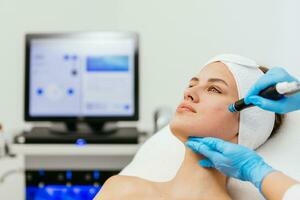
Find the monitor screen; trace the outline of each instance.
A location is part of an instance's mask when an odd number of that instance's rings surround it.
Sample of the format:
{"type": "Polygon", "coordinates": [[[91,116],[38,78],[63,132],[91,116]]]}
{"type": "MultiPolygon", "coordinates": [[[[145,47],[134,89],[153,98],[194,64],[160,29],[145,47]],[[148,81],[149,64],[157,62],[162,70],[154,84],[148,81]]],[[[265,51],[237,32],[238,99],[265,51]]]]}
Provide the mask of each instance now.
{"type": "Polygon", "coordinates": [[[42,34],[26,34],[25,89],[25,120],[29,121],[40,120],[51,120],[78,119],[127,120],[136,120],[138,116],[138,37],[136,33],[122,32],[100,32],[96,33],[42,34]]]}

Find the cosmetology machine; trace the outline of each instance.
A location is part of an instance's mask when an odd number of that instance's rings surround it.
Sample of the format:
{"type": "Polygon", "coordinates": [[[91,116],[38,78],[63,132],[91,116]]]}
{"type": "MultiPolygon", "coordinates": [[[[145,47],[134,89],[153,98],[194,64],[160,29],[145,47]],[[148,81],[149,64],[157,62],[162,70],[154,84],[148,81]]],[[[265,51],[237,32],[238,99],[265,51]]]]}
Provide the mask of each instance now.
{"type": "Polygon", "coordinates": [[[13,153],[23,155],[25,164],[26,194],[26,199],[92,199],[99,190],[106,179],[112,175],[118,173],[131,159],[137,150],[139,136],[143,134],[134,127],[120,127],[115,124],[119,121],[134,121],[138,120],[139,105],[138,84],[138,37],[136,33],[128,32],[93,32],[89,33],[35,34],[26,34],[25,65],[25,94],[24,117],[26,122],[53,122],[48,126],[36,126],[15,137],[14,142],[11,149],[13,153]]]}

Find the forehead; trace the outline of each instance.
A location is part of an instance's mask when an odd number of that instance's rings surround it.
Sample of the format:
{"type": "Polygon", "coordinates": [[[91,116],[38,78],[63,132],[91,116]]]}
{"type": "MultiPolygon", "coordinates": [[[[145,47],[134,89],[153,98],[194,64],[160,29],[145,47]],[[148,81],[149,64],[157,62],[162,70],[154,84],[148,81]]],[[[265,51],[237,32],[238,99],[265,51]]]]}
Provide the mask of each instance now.
{"type": "Polygon", "coordinates": [[[231,72],[225,64],[221,62],[213,62],[215,63],[211,63],[202,68],[200,72],[197,74],[197,78],[198,78],[201,80],[205,81],[211,78],[218,78],[222,79],[227,82],[229,86],[234,87],[236,87],[236,83],[234,78],[231,72]]]}

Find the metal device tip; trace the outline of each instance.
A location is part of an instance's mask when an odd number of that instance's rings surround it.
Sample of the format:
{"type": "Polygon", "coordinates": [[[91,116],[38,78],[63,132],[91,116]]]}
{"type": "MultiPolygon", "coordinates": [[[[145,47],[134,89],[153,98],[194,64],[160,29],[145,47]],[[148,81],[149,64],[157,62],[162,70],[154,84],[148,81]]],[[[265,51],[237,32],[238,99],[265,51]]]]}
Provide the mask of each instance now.
{"type": "Polygon", "coordinates": [[[236,110],[234,106],[234,104],[230,104],[232,105],[229,105],[228,110],[231,112],[236,112],[236,110]]]}

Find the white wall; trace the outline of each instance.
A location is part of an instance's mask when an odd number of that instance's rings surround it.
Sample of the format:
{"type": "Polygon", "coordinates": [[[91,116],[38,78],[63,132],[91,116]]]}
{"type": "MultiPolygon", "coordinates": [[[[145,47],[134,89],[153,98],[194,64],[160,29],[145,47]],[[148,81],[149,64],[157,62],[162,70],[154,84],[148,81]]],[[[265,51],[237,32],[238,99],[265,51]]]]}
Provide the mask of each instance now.
{"type": "Polygon", "coordinates": [[[138,31],[141,36],[141,119],[139,125],[144,129],[151,130],[153,109],[161,105],[168,105],[174,108],[181,98],[188,79],[199,70],[202,64],[211,57],[219,53],[235,53],[247,56],[254,59],[259,63],[269,66],[286,66],[291,72],[300,78],[300,66],[298,52],[300,29],[297,21],[300,17],[298,10],[300,3],[296,0],[255,0],[249,1],[233,0],[229,1],[213,0],[191,0],[187,1],[171,0],[79,0],[75,1],[67,0],[54,0],[50,1],[30,0],[23,1],[13,0],[0,0],[0,22],[1,26],[0,49],[0,89],[2,93],[0,103],[0,119],[10,132],[18,132],[24,127],[23,118],[23,36],[25,32],[89,30],[127,30],[138,31]]]}
{"type": "Polygon", "coordinates": [[[0,45],[0,89],[1,93],[0,108],[0,120],[6,128],[7,132],[14,133],[19,132],[24,127],[23,118],[23,94],[24,48],[24,34],[27,32],[51,32],[93,30],[111,30],[117,27],[116,21],[117,17],[116,12],[116,0],[110,0],[106,1],[102,0],[53,0],[49,1],[41,0],[28,0],[24,1],[20,0],[0,0],[0,24],[1,28],[0,45]]]}

